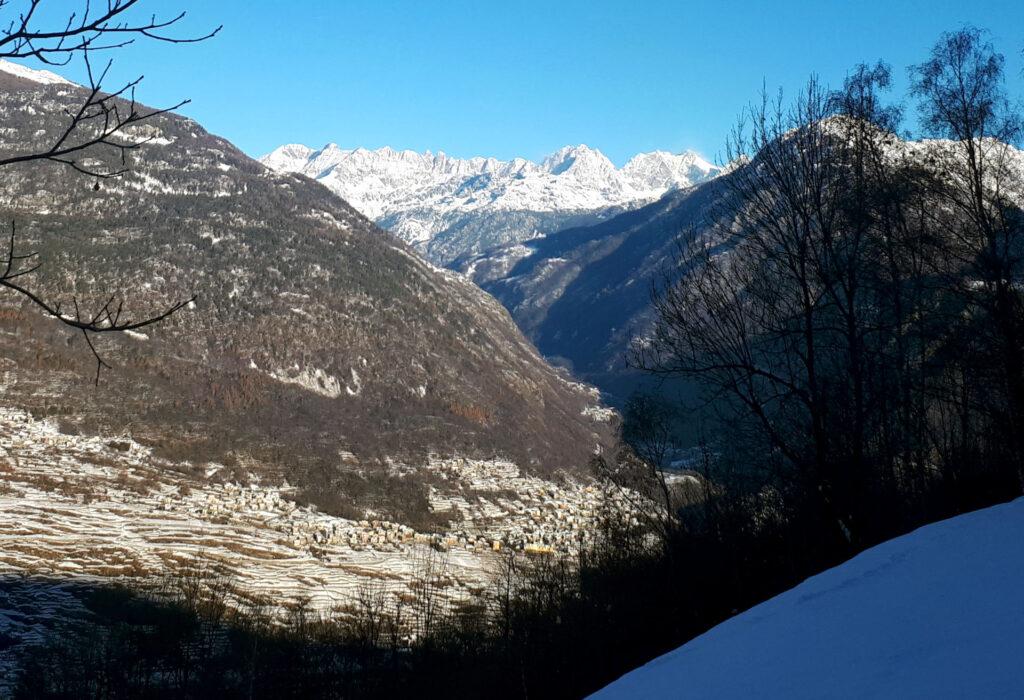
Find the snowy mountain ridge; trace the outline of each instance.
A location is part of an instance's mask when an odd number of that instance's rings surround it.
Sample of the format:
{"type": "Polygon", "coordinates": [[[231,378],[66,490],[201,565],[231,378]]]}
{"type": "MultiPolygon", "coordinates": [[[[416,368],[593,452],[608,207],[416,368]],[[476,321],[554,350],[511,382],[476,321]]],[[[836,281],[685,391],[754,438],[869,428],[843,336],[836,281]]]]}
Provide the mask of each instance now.
{"type": "Polygon", "coordinates": [[[52,72],[28,68],[22,65],[2,59],[0,59],[0,71],[21,78],[45,85],[73,85],[75,84],[52,72]]]}
{"type": "Polygon", "coordinates": [[[318,180],[364,214],[443,265],[466,252],[479,252],[494,246],[531,239],[557,230],[580,215],[594,215],[594,220],[656,200],[670,190],[686,188],[716,176],[720,169],[692,151],[676,154],[662,151],[638,154],[619,169],[601,152],[585,145],[566,146],[537,163],[520,157],[505,161],[494,158],[454,158],[446,154],[392,149],[343,149],[333,142],[318,151],[300,144],[283,145],[259,160],[268,167],[279,172],[297,172],[318,180]]]}

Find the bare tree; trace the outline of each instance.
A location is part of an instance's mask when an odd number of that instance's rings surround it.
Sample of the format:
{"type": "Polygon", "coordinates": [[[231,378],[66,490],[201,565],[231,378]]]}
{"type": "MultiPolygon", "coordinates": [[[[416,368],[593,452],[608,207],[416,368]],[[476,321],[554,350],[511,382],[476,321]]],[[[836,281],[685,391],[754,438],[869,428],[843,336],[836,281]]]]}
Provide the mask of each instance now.
{"type": "Polygon", "coordinates": [[[946,479],[957,498],[986,500],[1024,481],[1024,231],[1024,180],[1018,143],[1024,133],[1019,115],[1006,99],[1001,58],[978,30],[968,29],[942,36],[928,61],[912,70],[925,129],[942,141],[903,142],[896,136],[902,115],[879,97],[892,81],[887,65],[857,66],[839,91],[829,92],[813,79],[790,107],[766,95],[743,115],[728,147],[735,169],[722,177],[706,226],[681,236],[678,259],[653,297],[657,318],[653,333],[634,342],[632,364],[655,373],[697,378],[726,421],[733,450],[741,443],[765,473],[765,483],[782,490],[789,508],[822,523],[822,531],[836,533],[834,551],[862,545],[881,531],[872,505],[883,497],[901,505],[925,501],[937,478],[946,479]]]}
{"type": "Polygon", "coordinates": [[[878,175],[890,171],[898,112],[884,107],[877,94],[890,83],[887,66],[859,66],[841,91],[832,94],[813,77],[791,106],[765,95],[743,115],[729,143],[729,158],[740,165],[722,179],[722,195],[710,211],[707,227],[682,236],[677,264],[653,298],[658,320],[653,335],[634,344],[633,363],[654,373],[693,376],[704,384],[714,405],[733,411],[732,442],[746,439],[761,447],[767,478],[799,495],[841,542],[856,543],[867,523],[857,501],[875,472],[879,406],[894,403],[885,398],[892,389],[879,375],[889,363],[889,307],[892,285],[903,279],[902,258],[885,207],[899,180],[878,175]],[[886,254],[897,269],[886,275],[886,254]]]}
{"type": "Polygon", "coordinates": [[[1013,444],[1018,479],[1024,487],[1024,322],[1024,302],[1020,290],[1024,275],[1024,185],[1018,153],[1014,147],[1024,135],[1024,123],[1007,98],[1004,80],[1004,57],[994,49],[983,31],[970,27],[942,35],[927,61],[912,68],[913,93],[918,97],[923,126],[930,135],[951,140],[953,147],[948,157],[931,159],[927,162],[936,175],[933,179],[935,198],[946,208],[947,253],[957,261],[961,274],[951,280],[951,290],[963,300],[974,331],[988,335],[986,345],[992,349],[992,365],[997,378],[994,384],[1002,399],[989,404],[1003,413],[1001,430],[1013,444]]]}
{"type": "Polygon", "coordinates": [[[356,643],[366,650],[376,649],[384,640],[386,632],[386,619],[388,615],[388,593],[378,581],[371,584],[362,585],[357,589],[355,600],[356,615],[353,624],[353,632],[356,643]]]}
{"type": "Polygon", "coordinates": [[[831,367],[824,336],[838,326],[849,293],[837,279],[849,271],[843,257],[856,241],[841,240],[843,161],[836,157],[838,124],[830,120],[828,92],[813,78],[790,108],[785,108],[781,96],[773,100],[766,95],[743,116],[729,143],[729,160],[746,163],[724,178],[725,194],[712,215],[712,232],[684,241],[679,266],[685,273],[680,284],[671,283],[654,299],[659,321],[652,342],[637,345],[634,361],[655,372],[696,376],[752,414],[767,447],[786,456],[807,493],[816,493],[829,521],[849,537],[849,517],[838,509],[830,421],[831,367]]]}
{"type": "Polygon", "coordinates": [[[412,585],[414,598],[412,605],[415,617],[415,631],[418,636],[428,640],[438,631],[437,626],[442,619],[450,604],[445,584],[449,571],[449,556],[447,552],[430,547],[419,551],[415,562],[416,574],[412,585]]]}
{"type": "MultiPolygon", "coordinates": [[[[0,157],[0,167],[40,161],[54,163],[100,179],[121,176],[128,168],[128,155],[147,141],[123,138],[129,128],[187,104],[187,99],[165,109],[145,109],[135,101],[135,90],[143,78],[136,78],[110,91],[103,89],[111,64],[110,59],[99,73],[93,71],[91,55],[123,48],[140,39],[174,44],[199,42],[218,34],[220,27],[199,36],[176,36],[173,32],[185,17],[184,11],[163,18],[155,14],[140,15],[141,0],[108,0],[96,3],[87,0],[71,3],[72,9],[53,9],[57,3],[40,0],[0,0],[0,59],[34,59],[48,65],[65,65],[76,59],[84,61],[88,82],[83,88],[79,108],[67,112],[65,126],[47,147],[0,157]],[[83,158],[99,149],[118,154],[119,167],[99,167],[86,164],[83,158]]],[[[158,323],[195,301],[195,297],[176,302],[159,311],[138,316],[127,312],[125,300],[112,295],[99,308],[83,309],[76,298],[64,302],[48,299],[28,286],[27,279],[42,266],[37,252],[17,249],[16,225],[12,222],[8,248],[0,263],[4,265],[0,285],[18,294],[63,324],[82,333],[96,361],[96,383],[105,364],[90,338],[92,334],[129,331],[158,323]]]]}
{"type": "Polygon", "coordinates": [[[603,474],[617,488],[619,495],[644,517],[648,525],[654,528],[666,547],[680,522],[675,513],[683,503],[673,491],[667,472],[681,448],[679,437],[682,417],[680,407],[660,393],[638,391],[631,396],[624,407],[621,437],[627,448],[617,455],[613,463],[601,460],[596,462],[603,474]],[[658,504],[658,508],[645,507],[651,503],[658,504]]]}

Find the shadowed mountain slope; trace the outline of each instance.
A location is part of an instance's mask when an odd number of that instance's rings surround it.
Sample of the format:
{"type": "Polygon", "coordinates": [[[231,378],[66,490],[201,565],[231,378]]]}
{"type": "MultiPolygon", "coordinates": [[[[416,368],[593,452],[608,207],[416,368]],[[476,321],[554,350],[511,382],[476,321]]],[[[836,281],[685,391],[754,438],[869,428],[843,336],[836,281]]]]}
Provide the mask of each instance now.
{"type": "Polygon", "coordinates": [[[509,309],[515,319],[544,355],[572,369],[576,375],[610,393],[613,400],[622,401],[642,379],[626,368],[625,356],[631,334],[644,332],[651,322],[651,284],[658,282],[673,262],[680,233],[705,225],[707,207],[720,195],[721,185],[716,179],[695,187],[670,193],[658,201],[594,226],[567,229],[513,249],[497,250],[485,256],[460,260],[458,265],[509,309]]]}

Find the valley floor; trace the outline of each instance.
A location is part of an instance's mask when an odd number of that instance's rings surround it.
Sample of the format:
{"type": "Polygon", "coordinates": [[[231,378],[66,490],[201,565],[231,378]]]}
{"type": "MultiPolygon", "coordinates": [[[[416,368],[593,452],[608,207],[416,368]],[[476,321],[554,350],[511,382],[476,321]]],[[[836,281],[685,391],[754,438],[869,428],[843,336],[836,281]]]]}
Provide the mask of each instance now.
{"type": "Polygon", "coordinates": [[[77,587],[112,581],[146,589],[186,574],[229,587],[229,604],[285,613],[301,605],[322,616],[341,614],[362,595],[415,598],[425,580],[448,603],[483,597],[507,554],[549,556],[570,553],[587,534],[608,498],[595,485],[578,482],[555,483],[522,474],[514,464],[500,461],[433,460],[425,466],[445,488],[431,492],[431,507],[455,516],[446,533],[421,533],[399,523],[371,519],[356,521],[325,514],[290,501],[288,485],[217,483],[218,464],[172,464],[153,456],[150,450],[127,437],[105,438],[62,434],[51,422],[36,420],[22,410],[0,408],[0,672],[27,643],[38,642],[58,617],[78,614],[77,587]]]}

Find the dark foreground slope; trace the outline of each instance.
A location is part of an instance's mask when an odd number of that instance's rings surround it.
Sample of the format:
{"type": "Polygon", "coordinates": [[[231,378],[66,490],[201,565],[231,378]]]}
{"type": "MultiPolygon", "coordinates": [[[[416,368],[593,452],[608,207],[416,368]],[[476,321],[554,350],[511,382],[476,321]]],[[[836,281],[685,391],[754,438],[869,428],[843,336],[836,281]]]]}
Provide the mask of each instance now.
{"type": "MultiPolygon", "coordinates": [[[[144,334],[95,337],[98,350],[111,367],[93,387],[95,364],[83,340],[10,293],[1,297],[0,354],[4,363],[5,402],[58,418],[66,430],[126,432],[176,458],[222,461],[241,470],[276,473],[294,483],[329,490],[345,474],[388,459],[420,459],[428,453],[507,456],[541,472],[584,464],[608,428],[583,412],[596,399],[548,366],[498,303],[459,276],[433,268],[322,186],[304,177],[273,173],[189,119],[166,114],[135,128],[127,137],[144,143],[132,153],[130,174],[99,182],[52,163],[9,167],[0,172],[0,221],[17,227],[19,248],[40,251],[45,266],[25,283],[54,300],[94,309],[114,293],[127,299],[126,312],[140,316],[196,294],[198,303],[144,334]]],[[[80,87],[42,84],[0,72],[0,154],[13,154],[48,144],[65,124],[64,110],[82,102],[80,87]]],[[[109,160],[117,154],[97,152],[92,157],[109,160]]]]}
{"type": "Polygon", "coordinates": [[[681,647],[628,674],[596,694],[595,698],[711,698],[1020,697],[1024,689],[1024,674],[1018,662],[1024,652],[1024,605],[1017,585],[1024,573],[1024,551],[1019,544],[1024,528],[1024,500],[1019,500],[935,523],[872,548],[723,623],[681,647]]]}

